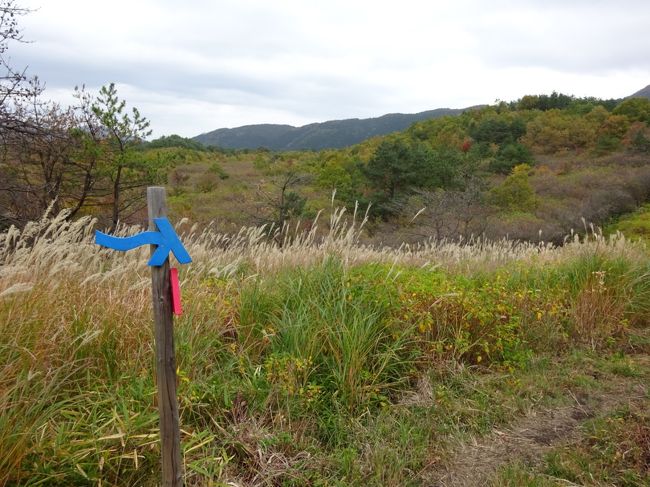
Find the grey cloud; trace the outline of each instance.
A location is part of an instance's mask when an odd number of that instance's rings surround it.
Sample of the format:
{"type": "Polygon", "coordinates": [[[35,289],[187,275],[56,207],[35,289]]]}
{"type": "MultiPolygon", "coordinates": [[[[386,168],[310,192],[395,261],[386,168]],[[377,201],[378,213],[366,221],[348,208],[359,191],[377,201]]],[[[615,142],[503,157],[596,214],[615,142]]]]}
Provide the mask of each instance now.
{"type": "Polygon", "coordinates": [[[477,45],[480,60],[490,67],[538,67],[568,72],[593,74],[632,69],[650,69],[650,38],[647,34],[647,27],[650,20],[650,4],[646,2],[626,2],[637,7],[633,10],[624,9],[625,1],[619,4],[600,2],[590,3],[589,8],[581,2],[540,2],[528,1],[519,5],[518,15],[501,17],[496,13],[486,13],[482,21],[477,21],[473,27],[474,35],[483,41],[477,45]],[[521,6],[538,4],[539,9],[527,10],[521,6]]]}
{"type": "Polygon", "coordinates": [[[25,45],[21,57],[29,62],[31,72],[36,73],[47,82],[48,87],[73,91],[73,87],[84,84],[89,87],[98,87],[112,81],[130,85],[139,90],[159,93],[168,97],[189,98],[217,104],[240,105],[256,105],[263,107],[287,110],[306,118],[329,118],[345,116],[364,116],[369,113],[375,113],[371,108],[388,90],[379,84],[358,81],[354,78],[364,79],[353,72],[346,75],[302,73],[282,79],[266,76],[263,71],[250,75],[235,71],[214,73],[182,68],[176,65],[155,60],[141,60],[127,59],[121,62],[97,59],[54,58],[49,55],[44,56],[32,45],[25,45]]]}
{"type": "MultiPolygon", "coordinates": [[[[17,46],[11,56],[46,81],[49,87],[71,91],[76,84],[97,87],[112,81],[128,85],[161,116],[166,104],[177,118],[199,118],[195,112],[200,109],[206,124],[224,123],[204,112],[226,113],[240,109],[247,123],[275,122],[270,116],[308,120],[374,116],[390,111],[417,111],[455,105],[454,100],[475,100],[479,104],[506,97],[503,76],[513,69],[544,68],[550,77],[572,74],[605,77],[612,71],[633,70],[650,75],[650,36],[646,35],[650,9],[648,1],[533,0],[481,2],[477,0],[445,0],[434,6],[407,0],[397,9],[394,3],[334,1],[327,2],[199,1],[144,0],[134,5],[137,14],[114,21],[107,19],[90,29],[99,14],[62,0],[44,5],[41,12],[34,13],[32,28],[26,19],[26,36],[35,43],[17,46]]],[[[563,90],[554,78],[548,84],[563,90]]],[[[203,132],[219,127],[205,126],[203,132]]],[[[166,127],[174,121],[167,116],[166,127]]]]}

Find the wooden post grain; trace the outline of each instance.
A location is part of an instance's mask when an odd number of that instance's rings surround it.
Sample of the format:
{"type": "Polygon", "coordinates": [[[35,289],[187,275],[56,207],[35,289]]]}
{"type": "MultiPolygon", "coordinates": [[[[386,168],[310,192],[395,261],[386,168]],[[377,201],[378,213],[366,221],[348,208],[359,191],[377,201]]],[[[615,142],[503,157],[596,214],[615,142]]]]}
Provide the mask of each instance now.
{"type": "MultiPolygon", "coordinates": [[[[151,266],[154,321],[158,399],[158,405],[160,417],[160,428],[162,459],[162,487],[178,487],[183,486],[183,476],[180,443],[179,412],[176,391],[176,366],[173,325],[169,258],[160,267],[151,266]]],[[[165,189],[161,187],[147,187],[147,197],[149,224],[149,230],[157,231],[153,218],[167,217],[165,189]]],[[[155,251],[156,246],[151,245],[151,254],[155,251]]]]}

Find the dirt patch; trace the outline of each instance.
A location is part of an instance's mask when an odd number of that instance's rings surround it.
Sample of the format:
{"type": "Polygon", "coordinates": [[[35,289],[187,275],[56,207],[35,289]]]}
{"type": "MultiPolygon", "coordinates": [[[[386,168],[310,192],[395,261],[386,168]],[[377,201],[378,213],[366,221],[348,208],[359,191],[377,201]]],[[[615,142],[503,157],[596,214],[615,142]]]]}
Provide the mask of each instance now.
{"type": "Polygon", "coordinates": [[[565,407],[536,411],[514,422],[506,428],[495,430],[487,436],[459,446],[444,466],[421,475],[422,485],[446,487],[468,487],[489,485],[491,478],[499,468],[516,461],[533,466],[542,460],[545,453],[556,447],[570,444],[581,439],[580,424],[590,418],[601,415],[646,397],[647,392],[646,387],[636,381],[617,377],[615,380],[611,378],[603,385],[602,390],[589,395],[568,393],[574,403],[565,407]]]}

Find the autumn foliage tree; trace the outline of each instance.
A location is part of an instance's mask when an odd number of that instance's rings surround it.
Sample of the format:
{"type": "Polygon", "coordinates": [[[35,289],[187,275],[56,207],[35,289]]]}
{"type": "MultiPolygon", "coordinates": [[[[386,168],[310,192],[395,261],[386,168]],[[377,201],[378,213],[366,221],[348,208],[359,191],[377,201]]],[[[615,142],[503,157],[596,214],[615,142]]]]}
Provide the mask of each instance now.
{"type": "Polygon", "coordinates": [[[531,169],[527,164],[522,164],[514,167],[513,171],[502,183],[491,190],[489,201],[504,211],[511,212],[525,212],[532,211],[536,205],[536,199],[535,192],[529,180],[529,173],[531,169]]]}

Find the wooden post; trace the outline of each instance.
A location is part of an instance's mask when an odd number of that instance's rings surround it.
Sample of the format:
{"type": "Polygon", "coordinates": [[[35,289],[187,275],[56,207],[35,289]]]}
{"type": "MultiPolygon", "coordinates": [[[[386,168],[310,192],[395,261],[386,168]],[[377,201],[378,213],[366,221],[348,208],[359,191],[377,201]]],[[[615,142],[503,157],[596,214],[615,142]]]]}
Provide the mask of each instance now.
{"type": "MultiPolygon", "coordinates": [[[[183,487],[183,476],[180,443],[179,412],[176,391],[176,365],[173,326],[169,258],[160,267],[151,266],[154,321],[158,401],[162,458],[162,487],[183,487]]],[[[149,224],[149,230],[157,231],[153,218],[167,217],[167,211],[164,187],[147,187],[147,197],[149,224]]],[[[155,252],[156,246],[151,245],[151,253],[155,252]]]]}

